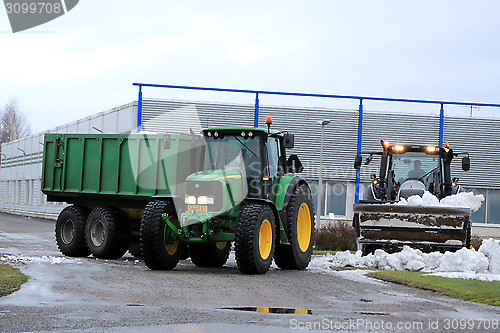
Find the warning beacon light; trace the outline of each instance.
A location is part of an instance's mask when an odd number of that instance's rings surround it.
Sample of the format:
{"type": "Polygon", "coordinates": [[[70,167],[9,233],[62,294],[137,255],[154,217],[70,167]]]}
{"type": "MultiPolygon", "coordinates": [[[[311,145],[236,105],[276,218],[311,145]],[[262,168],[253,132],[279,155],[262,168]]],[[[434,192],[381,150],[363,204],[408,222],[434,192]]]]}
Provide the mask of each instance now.
{"type": "Polygon", "coordinates": [[[268,132],[270,131],[270,127],[272,124],[273,123],[272,118],[271,116],[267,116],[266,119],[266,121],[265,122],[268,127],[268,132]]]}

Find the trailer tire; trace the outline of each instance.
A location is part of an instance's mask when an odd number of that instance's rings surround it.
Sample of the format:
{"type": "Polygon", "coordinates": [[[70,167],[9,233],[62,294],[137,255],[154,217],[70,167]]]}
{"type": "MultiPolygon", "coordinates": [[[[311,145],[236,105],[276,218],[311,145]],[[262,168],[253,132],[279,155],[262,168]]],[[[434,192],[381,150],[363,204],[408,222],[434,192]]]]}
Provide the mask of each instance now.
{"type": "Polygon", "coordinates": [[[141,223],[140,241],[143,258],[147,267],[153,270],[171,270],[175,268],[180,259],[182,245],[174,236],[172,231],[162,219],[162,214],[165,213],[176,218],[175,207],[170,202],[158,200],[154,200],[149,203],[146,208],[141,223]]]}
{"type": "Polygon", "coordinates": [[[85,257],[89,255],[90,251],[87,246],[85,239],[85,229],[86,221],[90,211],[87,207],[73,205],[67,207],[62,210],[58,217],[55,227],[56,243],[61,253],[70,257],[85,257]]]}
{"type": "Polygon", "coordinates": [[[308,266],[312,255],[314,240],[313,236],[315,228],[314,217],[314,209],[311,192],[308,186],[304,185],[298,185],[295,189],[289,200],[287,207],[287,217],[285,229],[290,244],[281,244],[276,248],[275,263],[282,269],[288,269],[303,270],[308,266]]]}
{"type": "Polygon", "coordinates": [[[235,232],[235,253],[237,265],[241,272],[245,274],[263,274],[267,272],[273,259],[276,239],[276,228],[274,215],[270,207],[266,205],[253,203],[245,205],[241,208],[235,232]]]}
{"type": "Polygon", "coordinates": [[[196,266],[203,267],[222,267],[227,261],[230,253],[231,247],[231,242],[217,242],[212,244],[189,244],[189,255],[192,261],[196,266]]]}
{"type": "Polygon", "coordinates": [[[101,259],[117,259],[123,256],[128,249],[130,233],[129,227],[120,211],[117,209],[105,207],[97,207],[92,211],[88,217],[86,227],[86,239],[87,245],[94,257],[101,259]]]}

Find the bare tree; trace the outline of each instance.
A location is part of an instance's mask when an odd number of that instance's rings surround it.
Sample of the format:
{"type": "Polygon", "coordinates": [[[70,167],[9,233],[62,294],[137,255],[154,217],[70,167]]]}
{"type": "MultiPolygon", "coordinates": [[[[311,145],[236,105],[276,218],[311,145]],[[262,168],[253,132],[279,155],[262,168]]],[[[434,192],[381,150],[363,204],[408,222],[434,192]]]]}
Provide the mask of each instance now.
{"type": "Polygon", "coordinates": [[[0,144],[21,138],[27,136],[31,134],[31,128],[29,123],[26,119],[24,115],[19,109],[17,100],[12,99],[5,105],[4,109],[0,114],[0,144]]]}

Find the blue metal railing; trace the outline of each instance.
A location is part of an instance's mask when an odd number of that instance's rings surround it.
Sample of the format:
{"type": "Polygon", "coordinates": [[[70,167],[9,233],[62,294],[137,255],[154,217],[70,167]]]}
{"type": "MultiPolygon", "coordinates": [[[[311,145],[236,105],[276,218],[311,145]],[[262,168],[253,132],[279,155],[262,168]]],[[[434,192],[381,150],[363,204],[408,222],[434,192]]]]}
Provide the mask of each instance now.
{"type": "MultiPolygon", "coordinates": [[[[358,156],[361,150],[363,111],[363,100],[377,101],[410,103],[431,104],[435,104],[440,105],[439,145],[443,146],[444,126],[444,105],[466,106],[477,107],[500,107],[500,104],[488,103],[457,102],[451,101],[426,100],[393,98],[371,97],[364,96],[348,95],[315,94],[311,93],[300,93],[258,90],[232,89],[173,85],[152,84],[142,83],[134,83],[132,84],[139,87],[138,108],[137,131],[141,131],[142,103],[142,87],[151,87],[209,91],[244,93],[255,94],[255,102],[254,127],[258,127],[259,105],[259,94],[264,95],[299,96],[300,97],[312,97],[359,100],[358,127],[357,150],[358,156]]],[[[355,203],[358,203],[359,199],[360,169],[359,168],[356,172],[355,203]]]]}

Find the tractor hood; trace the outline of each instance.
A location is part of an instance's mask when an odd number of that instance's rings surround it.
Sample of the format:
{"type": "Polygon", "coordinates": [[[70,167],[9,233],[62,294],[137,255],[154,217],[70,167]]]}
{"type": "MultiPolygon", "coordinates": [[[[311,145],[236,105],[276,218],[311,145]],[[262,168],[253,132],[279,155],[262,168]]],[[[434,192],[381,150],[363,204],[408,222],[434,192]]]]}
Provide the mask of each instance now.
{"type": "Polygon", "coordinates": [[[239,209],[239,205],[247,195],[247,181],[238,168],[228,168],[224,169],[199,171],[188,176],[186,180],[186,191],[184,197],[185,208],[181,209],[180,220],[181,226],[184,226],[207,221],[214,217],[221,216],[231,212],[236,209],[239,209]]]}

